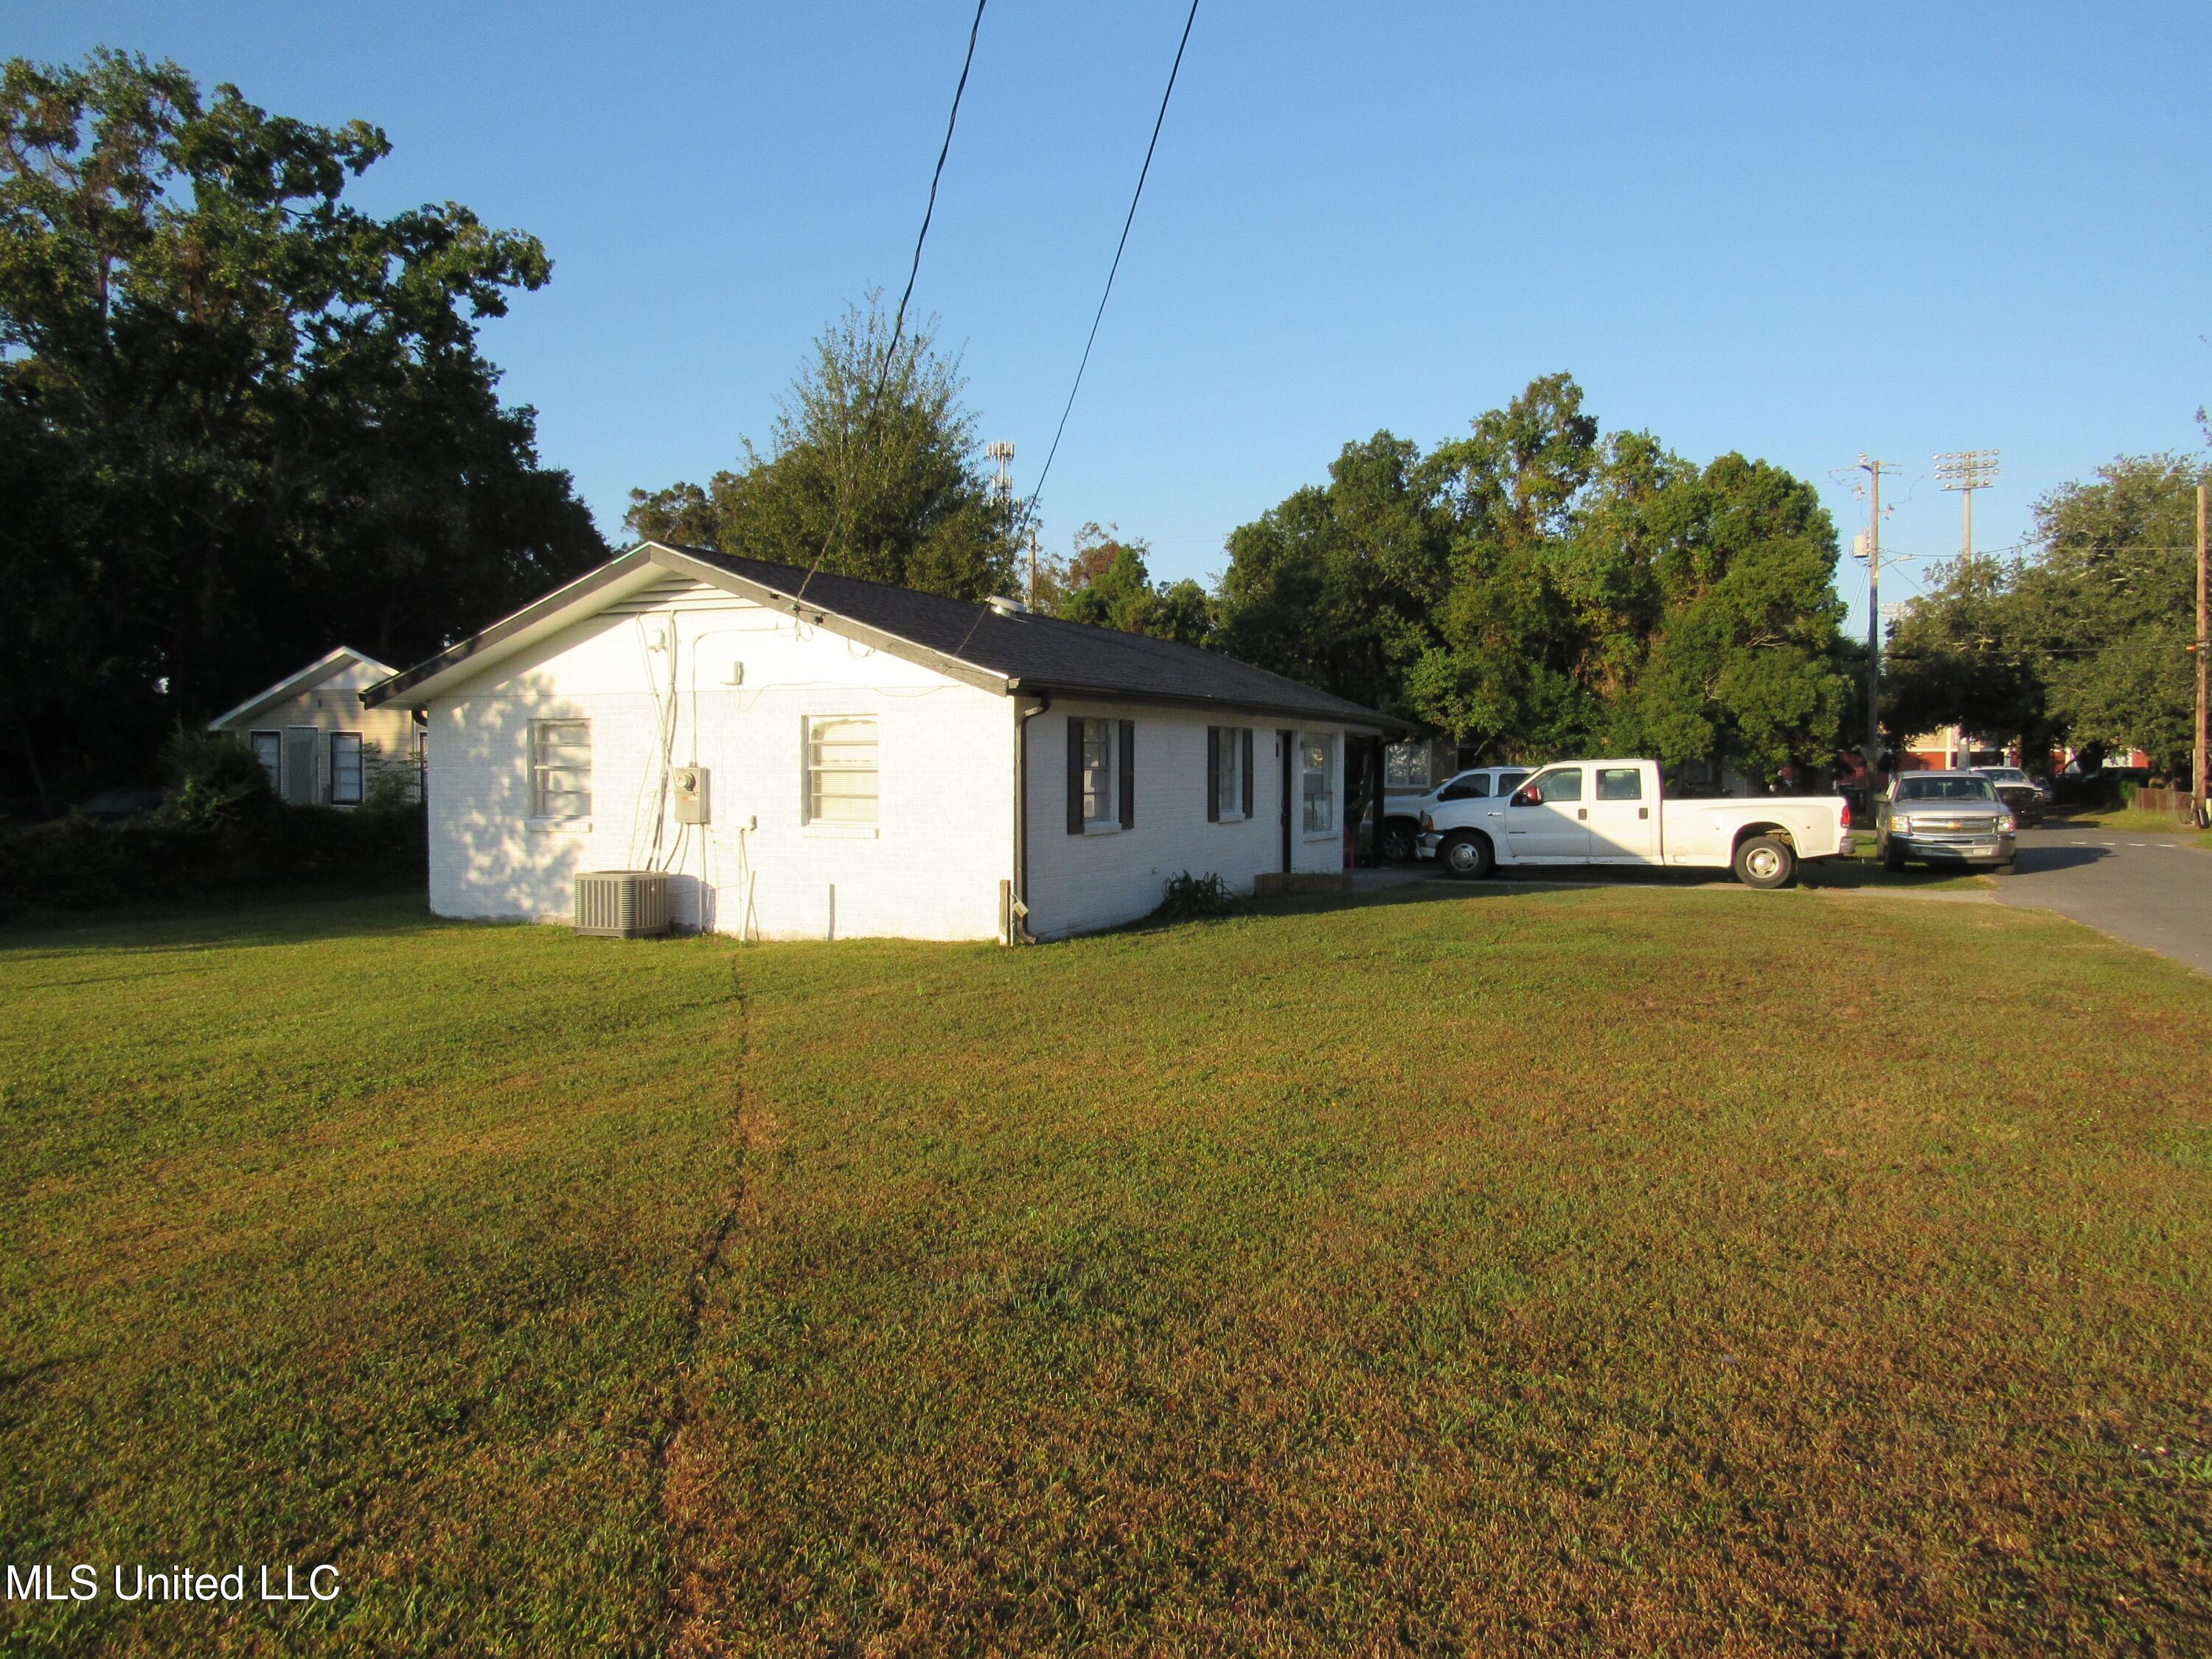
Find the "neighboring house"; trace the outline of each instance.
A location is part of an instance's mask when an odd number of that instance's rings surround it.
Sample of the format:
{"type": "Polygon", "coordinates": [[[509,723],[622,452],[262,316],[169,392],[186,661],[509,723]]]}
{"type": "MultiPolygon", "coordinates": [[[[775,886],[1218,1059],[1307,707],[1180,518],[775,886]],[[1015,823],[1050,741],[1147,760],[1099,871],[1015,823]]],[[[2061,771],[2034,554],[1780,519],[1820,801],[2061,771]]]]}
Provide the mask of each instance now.
{"type": "Polygon", "coordinates": [[[420,708],[428,721],[429,905],[444,916],[571,919],[576,875],[602,869],[666,870],[678,924],[769,939],[872,936],[977,939],[1061,936],[1140,918],[1159,904],[1165,880],[1186,871],[1250,892],[1264,876],[1342,872],[1347,744],[1378,765],[1381,740],[1404,729],[1381,714],[1200,648],[1030,614],[1011,599],[981,605],[711,552],[647,543],[369,692],[371,710],[420,708]]]}
{"type": "Polygon", "coordinates": [[[420,729],[407,707],[364,708],[362,690],[392,678],[397,670],[349,647],[341,647],[209,722],[209,730],[231,732],[251,746],[282,799],[295,804],[349,806],[362,803],[379,762],[417,763],[421,754],[420,729]]]}

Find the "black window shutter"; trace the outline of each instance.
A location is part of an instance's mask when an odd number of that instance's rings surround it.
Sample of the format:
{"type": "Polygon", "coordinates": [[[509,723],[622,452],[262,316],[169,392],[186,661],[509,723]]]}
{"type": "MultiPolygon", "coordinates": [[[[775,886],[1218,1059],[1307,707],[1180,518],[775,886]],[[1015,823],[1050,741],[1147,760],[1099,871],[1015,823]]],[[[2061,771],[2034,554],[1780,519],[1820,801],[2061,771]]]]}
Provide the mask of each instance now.
{"type": "Polygon", "coordinates": [[[1066,830],[1070,835],[1082,835],[1085,827],[1084,792],[1084,723],[1080,717],[1071,716],[1067,718],[1066,799],[1066,830]]]}
{"type": "Polygon", "coordinates": [[[1253,816],[1255,802],[1254,759],[1255,745],[1254,731],[1249,727],[1243,729],[1241,733],[1242,790],[1242,812],[1248,820],[1253,816]]]}
{"type": "Polygon", "coordinates": [[[1218,822],[1219,817],[1218,793],[1219,738],[1222,728],[1209,726],[1206,729],[1206,816],[1208,822],[1218,822]]]}
{"type": "Polygon", "coordinates": [[[1125,720],[1119,723],[1120,755],[1119,781],[1120,824],[1124,830],[1133,828],[1135,823],[1134,780],[1134,722],[1125,720]]]}

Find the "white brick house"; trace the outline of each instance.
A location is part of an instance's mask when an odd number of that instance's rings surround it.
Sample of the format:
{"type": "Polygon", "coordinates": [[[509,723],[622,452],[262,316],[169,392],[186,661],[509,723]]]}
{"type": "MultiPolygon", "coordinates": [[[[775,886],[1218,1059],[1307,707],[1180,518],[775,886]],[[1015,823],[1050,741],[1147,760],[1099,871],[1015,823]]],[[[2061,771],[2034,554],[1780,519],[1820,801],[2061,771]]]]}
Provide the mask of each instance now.
{"type": "Polygon", "coordinates": [[[1214,874],[1241,892],[1270,872],[1334,872],[1344,867],[1346,744],[1399,734],[1388,717],[1207,651],[1030,615],[1006,602],[981,605],[697,550],[647,544],[367,693],[368,704],[416,708],[427,721],[431,908],[441,915],[570,920],[576,874],[617,868],[667,871],[678,923],[758,938],[1045,939],[1116,925],[1149,914],[1176,873],[1214,874]],[[677,789],[679,769],[705,773],[695,796],[677,789]]]}

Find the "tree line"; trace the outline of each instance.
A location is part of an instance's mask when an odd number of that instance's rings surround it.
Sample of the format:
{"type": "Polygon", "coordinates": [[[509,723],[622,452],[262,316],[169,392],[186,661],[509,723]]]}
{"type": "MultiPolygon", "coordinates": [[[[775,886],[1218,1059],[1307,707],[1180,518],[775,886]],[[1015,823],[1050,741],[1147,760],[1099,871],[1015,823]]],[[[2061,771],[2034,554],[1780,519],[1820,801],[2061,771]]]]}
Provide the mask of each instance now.
{"type": "MultiPolygon", "coordinates": [[[[331,128],[265,112],[228,84],[206,93],[177,65],[102,49],[76,67],[10,60],[0,74],[0,720],[21,761],[22,795],[65,799],[103,778],[140,774],[158,743],[344,641],[397,663],[417,659],[609,556],[567,472],[540,463],[532,410],[503,404],[477,326],[551,276],[544,246],[450,202],[377,218],[345,201],[347,186],[390,152],[385,134],[362,120],[331,128]]],[[[1429,449],[1386,431],[1346,443],[1320,477],[1231,532],[1217,581],[1155,581],[1142,538],[1091,524],[1037,568],[1036,603],[1051,615],[1206,646],[1447,732],[1498,760],[1599,750],[1730,763],[1753,775],[1830,758],[1843,738],[1864,659],[1841,633],[1835,529],[1810,485],[1739,453],[1698,465],[1642,430],[1603,430],[1571,376],[1553,374],[1429,449]]],[[[2163,457],[2119,462],[2041,503],[2031,552],[1952,568],[1893,633],[1884,716],[1893,738],[1956,720],[2039,754],[2054,740],[2145,748],[2169,765],[2189,746],[2189,520],[2197,464],[2163,457]]],[[[958,367],[923,328],[896,338],[872,297],[827,327],[779,406],[768,441],[705,480],[632,490],[630,533],[975,599],[1025,589],[1027,509],[993,491],[958,367]]]]}
{"type": "MultiPolygon", "coordinates": [[[[1086,524],[1066,556],[1042,562],[1036,599],[1052,615],[1209,647],[1452,734],[1501,759],[1595,750],[1732,763],[1755,772],[1830,757],[1851,698],[1851,648],[1840,638],[1834,528],[1811,488],[1778,468],[1733,454],[1699,467],[1642,432],[1602,433],[1571,377],[1551,375],[1473,422],[1469,435],[1425,451],[1387,432],[1345,446],[1328,476],[1230,533],[1227,567],[1215,588],[1152,580],[1143,540],[1086,524]]],[[[745,446],[739,465],[708,480],[634,491],[628,526],[637,535],[969,598],[1022,592],[1019,507],[991,494],[956,364],[937,356],[927,329],[893,347],[878,311],[856,308],[823,336],[780,410],[769,453],[745,446]]]]}
{"type": "Polygon", "coordinates": [[[2156,769],[2179,777],[2188,773],[2194,716],[2195,492],[2209,472],[2202,460],[2162,455],[2117,459],[2088,482],[2067,483],[2037,503],[2030,544],[2007,556],[1960,559],[1938,568],[1929,595],[1914,600],[1891,633],[1885,657],[1883,724],[1895,740],[1956,722],[1982,738],[2017,743],[2029,764],[2040,764],[2061,744],[2089,751],[2143,750],[2156,769]]]}
{"type": "Polygon", "coordinates": [[[101,49],[79,66],[48,67],[15,58],[0,70],[0,720],[27,798],[51,805],[106,781],[137,781],[167,732],[197,723],[343,642],[392,661],[410,662],[607,556],[607,549],[565,472],[539,464],[532,410],[502,405],[475,325],[549,280],[552,264],[534,236],[491,228],[450,201],[377,218],[347,204],[346,187],[390,152],[386,134],[362,120],[332,128],[268,113],[226,83],[208,94],[176,64],[101,49]]]}

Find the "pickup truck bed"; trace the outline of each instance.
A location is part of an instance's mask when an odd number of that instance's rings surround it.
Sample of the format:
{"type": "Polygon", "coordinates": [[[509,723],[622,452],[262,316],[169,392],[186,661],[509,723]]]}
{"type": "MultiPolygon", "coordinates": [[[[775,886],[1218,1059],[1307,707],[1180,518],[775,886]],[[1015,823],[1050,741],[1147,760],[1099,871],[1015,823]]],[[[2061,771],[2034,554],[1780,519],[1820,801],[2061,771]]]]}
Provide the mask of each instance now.
{"type": "Polygon", "coordinates": [[[1486,875],[1493,866],[1590,865],[1732,869],[1746,884],[1763,888],[1786,885],[1802,861],[1848,854],[1851,845],[1847,805],[1839,795],[1671,800],[1664,798],[1657,763],[1634,758],[1563,762],[1541,769],[1510,795],[1437,805],[1425,816],[1420,848],[1442,860],[1447,873],[1467,879],[1486,875]]]}

